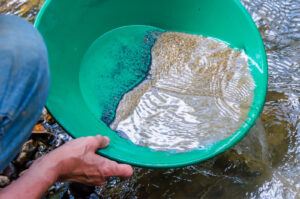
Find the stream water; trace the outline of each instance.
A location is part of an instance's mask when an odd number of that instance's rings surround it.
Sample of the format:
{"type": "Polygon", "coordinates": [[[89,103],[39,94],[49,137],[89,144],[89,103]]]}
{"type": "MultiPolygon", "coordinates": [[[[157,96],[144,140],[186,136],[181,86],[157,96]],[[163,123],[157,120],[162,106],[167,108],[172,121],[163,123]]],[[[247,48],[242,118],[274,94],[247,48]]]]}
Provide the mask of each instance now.
{"type": "MultiPolygon", "coordinates": [[[[155,170],[136,168],[134,176],[127,180],[121,180],[117,178],[111,178],[105,186],[97,187],[92,195],[83,193],[81,198],[199,198],[234,198],[295,199],[300,198],[300,64],[300,0],[241,0],[251,14],[257,25],[264,39],[268,56],[269,70],[269,87],[266,104],[261,118],[253,128],[248,136],[233,149],[204,163],[179,169],[155,170]]],[[[0,13],[10,13],[19,15],[32,22],[43,1],[39,0],[0,0],[0,13]]],[[[59,194],[54,193],[50,198],[59,198],[63,195],[60,191],[59,194]]],[[[68,194],[68,197],[74,198],[74,194],[68,194]]]]}

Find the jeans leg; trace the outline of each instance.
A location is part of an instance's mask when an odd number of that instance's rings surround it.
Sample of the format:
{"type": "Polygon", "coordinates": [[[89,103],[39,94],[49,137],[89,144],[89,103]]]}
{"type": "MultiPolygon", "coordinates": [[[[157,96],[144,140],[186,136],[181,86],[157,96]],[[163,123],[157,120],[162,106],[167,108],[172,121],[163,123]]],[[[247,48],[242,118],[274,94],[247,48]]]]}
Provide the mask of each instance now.
{"type": "Polygon", "coordinates": [[[0,15],[0,171],[5,168],[8,164],[18,153],[22,145],[29,137],[32,129],[35,123],[38,119],[45,103],[48,91],[49,79],[48,63],[47,50],[42,38],[36,29],[26,21],[15,16],[10,16],[0,15]]]}

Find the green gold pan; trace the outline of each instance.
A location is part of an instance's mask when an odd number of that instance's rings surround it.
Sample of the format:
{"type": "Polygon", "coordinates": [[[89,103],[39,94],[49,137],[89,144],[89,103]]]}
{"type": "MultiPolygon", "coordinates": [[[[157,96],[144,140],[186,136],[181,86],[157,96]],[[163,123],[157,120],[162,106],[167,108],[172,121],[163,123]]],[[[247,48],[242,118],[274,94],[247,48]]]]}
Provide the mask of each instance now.
{"type": "Polygon", "coordinates": [[[49,51],[51,78],[51,87],[47,104],[47,108],[59,123],[75,138],[85,136],[100,134],[110,137],[111,145],[98,153],[115,160],[143,167],[165,168],[185,166],[203,161],[213,157],[229,149],[239,142],[247,133],[261,113],[266,95],[268,73],[266,55],[261,37],[252,19],[238,0],[110,0],[47,0],[37,18],[35,25],[43,35],[49,51]],[[252,61],[249,66],[256,84],[253,103],[248,114],[248,118],[238,130],[229,137],[203,149],[197,149],[183,153],[172,153],[152,150],[146,147],[134,145],[129,141],[120,137],[104,123],[113,112],[113,108],[123,94],[137,85],[143,80],[147,71],[149,57],[142,52],[150,50],[140,45],[142,36],[149,31],[153,30],[176,31],[207,36],[219,39],[229,43],[231,47],[243,49],[252,61]],[[109,55],[115,55],[118,50],[122,49],[118,43],[141,52],[136,55],[136,61],[128,63],[122,68],[116,68],[115,60],[109,55]],[[113,96],[112,91],[117,89],[120,95],[113,96]],[[118,78],[114,77],[118,72],[118,78]],[[110,114],[104,114],[104,110],[110,114]]]}

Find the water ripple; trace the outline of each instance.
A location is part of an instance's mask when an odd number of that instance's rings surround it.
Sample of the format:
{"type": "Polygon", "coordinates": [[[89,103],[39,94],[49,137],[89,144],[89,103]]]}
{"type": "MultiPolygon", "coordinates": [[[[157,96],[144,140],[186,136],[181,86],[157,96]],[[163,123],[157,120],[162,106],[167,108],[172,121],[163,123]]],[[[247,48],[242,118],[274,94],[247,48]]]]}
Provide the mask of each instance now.
{"type": "Polygon", "coordinates": [[[163,33],[158,39],[152,50],[152,63],[150,73],[150,77],[133,90],[126,94],[121,101],[117,110],[116,118],[110,127],[120,132],[136,144],[146,146],[159,150],[168,150],[183,151],[206,146],[225,138],[238,129],[246,117],[253,98],[254,82],[248,68],[248,57],[242,52],[231,49],[225,44],[214,40],[193,35],[168,32],[170,33],[163,33]]]}

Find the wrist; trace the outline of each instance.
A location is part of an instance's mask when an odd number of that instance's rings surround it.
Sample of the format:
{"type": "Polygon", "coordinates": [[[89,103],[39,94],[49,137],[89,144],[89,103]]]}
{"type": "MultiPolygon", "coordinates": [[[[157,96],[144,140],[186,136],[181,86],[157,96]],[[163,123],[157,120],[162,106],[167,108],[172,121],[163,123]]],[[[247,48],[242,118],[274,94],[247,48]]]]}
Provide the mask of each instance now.
{"type": "Polygon", "coordinates": [[[29,172],[31,176],[32,175],[36,176],[36,178],[41,180],[41,184],[43,182],[49,186],[50,186],[57,181],[60,175],[60,166],[59,162],[54,158],[56,157],[51,156],[51,153],[47,155],[36,160],[30,168],[29,167],[28,174],[29,172]]]}
{"type": "Polygon", "coordinates": [[[21,175],[19,179],[15,181],[10,185],[2,190],[1,191],[0,198],[41,198],[42,196],[53,183],[55,183],[59,176],[59,166],[56,161],[57,160],[52,159],[53,157],[47,155],[42,157],[35,161],[29,169],[22,175],[21,175]]]}

